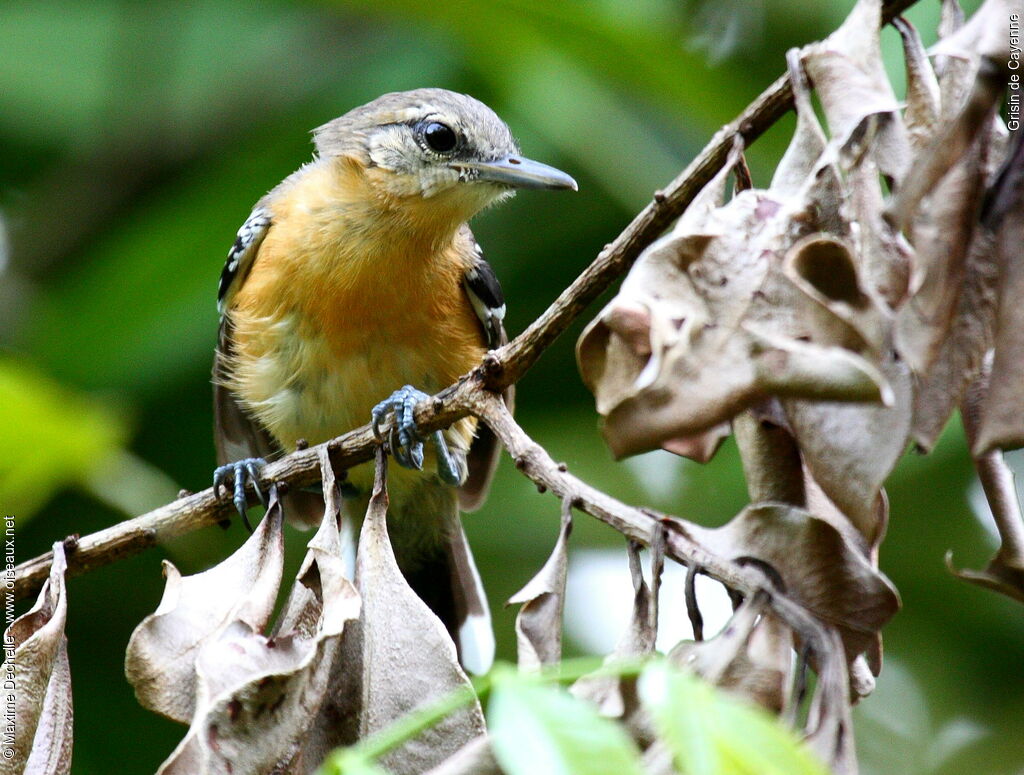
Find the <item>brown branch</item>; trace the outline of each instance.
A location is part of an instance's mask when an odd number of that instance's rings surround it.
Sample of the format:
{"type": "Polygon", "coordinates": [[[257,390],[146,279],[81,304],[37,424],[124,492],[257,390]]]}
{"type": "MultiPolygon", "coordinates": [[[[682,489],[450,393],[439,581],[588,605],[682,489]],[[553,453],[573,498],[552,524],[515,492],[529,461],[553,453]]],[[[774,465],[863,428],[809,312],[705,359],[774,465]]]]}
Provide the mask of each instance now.
{"type": "Polygon", "coordinates": [[[565,465],[555,462],[543,447],[532,440],[514,419],[502,400],[495,393],[476,391],[468,394],[473,414],[485,422],[513,458],[516,468],[539,487],[609,525],[629,539],[649,547],[659,533],[667,556],[690,568],[699,567],[701,572],[745,596],[766,595],[770,607],[799,637],[804,647],[813,655],[822,686],[829,686],[828,691],[816,695],[817,703],[829,706],[819,708],[818,718],[808,720],[812,723],[832,723],[845,717],[848,704],[845,651],[835,630],[823,624],[801,604],[773,585],[772,580],[755,565],[743,565],[711,553],[687,534],[685,520],[649,509],[630,506],[602,492],[569,473],[565,465]]]}
{"type": "MultiPolygon", "coordinates": [[[[505,346],[488,354],[480,368],[417,408],[416,421],[427,431],[444,427],[470,413],[478,393],[485,390],[500,391],[519,380],[553,341],[616,279],[625,272],[648,245],[683,212],[702,187],[721,169],[737,135],[749,146],[793,106],[793,91],[787,76],[781,76],[732,122],[719,130],[702,152],[664,189],[655,193],[654,198],[598,257],[524,332],[505,346]]],[[[210,488],[85,537],[67,538],[68,574],[82,573],[135,554],[171,537],[214,524],[231,516],[230,496],[218,498],[210,488]]],[[[302,487],[320,480],[316,447],[293,453],[266,466],[263,482],[277,482],[286,487],[302,487]]],[[[376,446],[368,427],[361,427],[326,443],[338,468],[347,468],[370,459],[376,446]]],[[[46,579],[53,555],[49,552],[19,564],[15,570],[15,600],[37,593],[46,579]]],[[[594,514],[637,540],[647,540],[637,533],[637,525],[616,524],[615,509],[594,514]]],[[[884,16],[886,23],[917,0],[896,0],[885,4],[884,16]]]]}

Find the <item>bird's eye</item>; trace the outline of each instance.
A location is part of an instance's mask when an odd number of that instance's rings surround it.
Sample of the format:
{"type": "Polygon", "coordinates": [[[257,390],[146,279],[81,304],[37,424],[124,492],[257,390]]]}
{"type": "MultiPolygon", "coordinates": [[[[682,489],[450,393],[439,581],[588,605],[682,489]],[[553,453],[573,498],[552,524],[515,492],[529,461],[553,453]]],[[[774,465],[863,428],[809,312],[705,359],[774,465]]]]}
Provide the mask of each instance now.
{"type": "Polygon", "coordinates": [[[448,152],[454,149],[457,143],[457,137],[455,132],[445,124],[437,122],[431,122],[424,128],[423,133],[424,140],[431,149],[437,152],[442,153],[448,152]]]}

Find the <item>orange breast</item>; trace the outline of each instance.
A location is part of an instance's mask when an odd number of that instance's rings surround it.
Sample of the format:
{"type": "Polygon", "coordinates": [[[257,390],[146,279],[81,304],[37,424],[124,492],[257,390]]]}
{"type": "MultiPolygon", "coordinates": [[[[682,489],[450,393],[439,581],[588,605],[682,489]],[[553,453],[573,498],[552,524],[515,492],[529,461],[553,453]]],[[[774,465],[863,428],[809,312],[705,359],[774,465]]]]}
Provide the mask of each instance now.
{"type": "MultiPolygon", "coordinates": [[[[405,383],[435,393],[478,364],[485,350],[483,333],[462,287],[462,277],[472,258],[471,245],[450,235],[446,241],[402,232],[401,211],[394,212],[392,228],[381,228],[380,215],[358,171],[314,167],[272,205],[273,223],[247,279],[235,296],[230,312],[235,327],[236,353],[231,388],[286,449],[301,437],[313,444],[367,423],[372,406],[405,383]]],[[[468,447],[473,424],[463,424],[457,433],[468,447]]]]}

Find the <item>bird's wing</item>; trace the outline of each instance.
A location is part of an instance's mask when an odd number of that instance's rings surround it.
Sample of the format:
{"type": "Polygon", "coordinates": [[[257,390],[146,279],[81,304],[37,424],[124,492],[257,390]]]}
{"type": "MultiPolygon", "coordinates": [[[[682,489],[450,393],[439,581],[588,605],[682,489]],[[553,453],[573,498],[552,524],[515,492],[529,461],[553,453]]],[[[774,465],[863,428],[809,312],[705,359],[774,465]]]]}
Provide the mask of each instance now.
{"type": "Polygon", "coordinates": [[[246,414],[226,385],[234,348],[230,319],[225,313],[229,306],[231,298],[244,281],[254,262],[260,246],[271,225],[270,212],[258,204],[238,232],[222,271],[218,289],[218,309],[221,314],[217,348],[213,366],[215,437],[218,466],[250,457],[272,458],[280,451],[266,430],[246,414]]]}
{"type": "Polygon", "coordinates": [[[271,225],[270,211],[261,204],[257,204],[238,232],[235,240],[229,252],[219,280],[217,303],[219,313],[223,316],[234,293],[240,288],[252,266],[261,244],[271,225]]]}
{"type": "MultiPolygon", "coordinates": [[[[503,323],[506,309],[504,297],[499,281],[491,266],[483,257],[479,246],[474,242],[475,261],[466,272],[463,279],[464,289],[481,323],[488,348],[495,349],[508,342],[503,323]]],[[[468,476],[459,493],[459,503],[462,511],[472,511],[482,505],[495,470],[500,453],[500,444],[488,427],[481,424],[468,454],[468,476]]],[[[504,400],[511,412],[514,402],[514,387],[510,386],[504,393],[504,400]]]]}

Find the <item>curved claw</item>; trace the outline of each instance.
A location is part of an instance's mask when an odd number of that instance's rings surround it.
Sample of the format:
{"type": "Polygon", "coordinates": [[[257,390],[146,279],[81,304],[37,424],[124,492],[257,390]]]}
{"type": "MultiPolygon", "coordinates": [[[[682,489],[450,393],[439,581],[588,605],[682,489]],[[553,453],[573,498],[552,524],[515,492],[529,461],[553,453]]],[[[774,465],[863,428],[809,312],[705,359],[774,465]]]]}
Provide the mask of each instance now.
{"type": "Polygon", "coordinates": [[[372,409],[371,425],[378,440],[383,440],[379,425],[389,413],[393,415],[393,422],[388,439],[390,450],[396,462],[403,467],[422,471],[424,460],[423,438],[416,425],[414,415],[416,405],[429,396],[407,384],[372,409]]]}
{"type": "Polygon", "coordinates": [[[258,483],[262,470],[267,462],[261,458],[247,458],[242,460],[226,464],[215,469],[213,479],[214,496],[219,498],[221,486],[227,489],[226,483],[229,478],[232,482],[232,501],[250,534],[253,530],[247,516],[247,499],[245,491],[246,483],[251,482],[256,493],[261,502],[266,506],[266,499],[258,483]]]}

